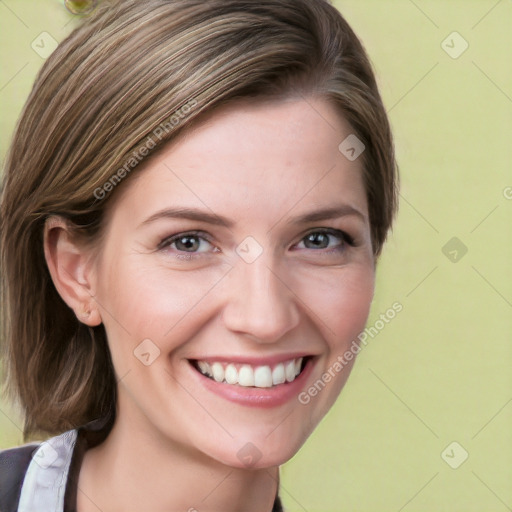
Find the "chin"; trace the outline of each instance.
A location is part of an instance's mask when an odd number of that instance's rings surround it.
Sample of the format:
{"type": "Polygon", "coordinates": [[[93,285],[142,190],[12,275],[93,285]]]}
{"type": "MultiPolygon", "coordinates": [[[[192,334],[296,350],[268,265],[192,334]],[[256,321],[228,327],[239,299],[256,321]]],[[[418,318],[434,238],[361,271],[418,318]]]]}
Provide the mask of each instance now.
{"type": "Polygon", "coordinates": [[[252,470],[270,468],[282,465],[291,459],[299,450],[307,439],[309,433],[299,432],[294,436],[286,432],[271,440],[272,434],[262,433],[254,434],[252,436],[244,435],[242,442],[241,438],[234,438],[232,442],[228,445],[222,446],[223,450],[219,450],[220,446],[212,447],[206,451],[211,457],[227,466],[240,469],[247,469],[252,470]]]}

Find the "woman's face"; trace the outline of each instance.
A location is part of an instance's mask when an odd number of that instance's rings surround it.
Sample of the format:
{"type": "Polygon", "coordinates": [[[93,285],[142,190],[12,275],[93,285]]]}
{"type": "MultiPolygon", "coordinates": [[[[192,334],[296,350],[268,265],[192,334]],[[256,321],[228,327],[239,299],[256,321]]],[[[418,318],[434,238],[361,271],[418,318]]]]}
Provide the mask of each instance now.
{"type": "Polygon", "coordinates": [[[96,300],[103,319],[119,384],[118,421],[140,434],[235,467],[268,467],[284,463],[297,451],[335,401],[355,361],[344,356],[365,325],[374,289],[374,265],[361,159],[347,159],[338,147],[353,131],[324,100],[312,99],[253,104],[239,103],[219,111],[150,160],[137,177],[128,182],[108,211],[104,243],[93,270],[96,300]]]}

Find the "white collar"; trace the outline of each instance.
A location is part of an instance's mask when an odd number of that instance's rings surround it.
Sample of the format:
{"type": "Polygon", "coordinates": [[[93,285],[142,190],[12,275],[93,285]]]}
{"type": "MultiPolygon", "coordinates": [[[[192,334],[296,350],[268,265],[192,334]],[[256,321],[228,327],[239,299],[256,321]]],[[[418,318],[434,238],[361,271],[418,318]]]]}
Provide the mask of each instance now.
{"type": "Polygon", "coordinates": [[[19,501],[18,512],[63,512],[64,506],[64,499],[71,461],[77,437],[77,430],[71,430],[42,443],[33,455],[25,476],[19,501]]]}

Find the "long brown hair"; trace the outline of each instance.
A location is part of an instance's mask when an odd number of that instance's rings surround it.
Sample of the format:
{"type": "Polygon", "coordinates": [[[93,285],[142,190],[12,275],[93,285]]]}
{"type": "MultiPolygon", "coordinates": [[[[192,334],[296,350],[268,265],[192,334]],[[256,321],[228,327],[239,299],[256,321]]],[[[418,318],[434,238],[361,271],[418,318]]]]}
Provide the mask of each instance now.
{"type": "Polygon", "coordinates": [[[137,172],[139,163],[216,108],[239,99],[249,99],[318,96],[330,101],[351,126],[366,149],[362,154],[374,253],[379,255],[397,207],[397,173],[390,127],[367,56],[359,40],[337,10],[326,0],[125,0],[103,2],[89,18],[57,47],[40,71],[17,126],[5,166],[1,204],[2,342],[8,385],[11,395],[19,400],[25,416],[25,435],[36,432],[58,433],[104,415],[116,401],[116,381],[103,325],[93,329],[81,324],[56,291],[46,266],[43,249],[43,227],[49,215],[65,216],[85,239],[97,240],[101,233],[103,213],[119,183],[137,172]]]}

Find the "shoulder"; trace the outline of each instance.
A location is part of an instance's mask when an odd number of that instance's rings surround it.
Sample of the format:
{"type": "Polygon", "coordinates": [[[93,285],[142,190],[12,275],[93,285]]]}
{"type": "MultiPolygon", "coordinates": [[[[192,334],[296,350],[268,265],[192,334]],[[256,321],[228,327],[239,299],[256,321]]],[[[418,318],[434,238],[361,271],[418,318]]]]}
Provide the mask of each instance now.
{"type": "Polygon", "coordinates": [[[52,506],[44,510],[59,510],[58,506],[62,490],[66,484],[67,473],[76,438],[76,430],[72,430],[44,441],[27,444],[16,448],[0,451],[0,512],[16,512],[19,508],[32,511],[41,510],[41,504],[48,504],[52,506]]]}
{"type": "Polygon", "coordinates": [[[40,447],[40,443],[30,443],[19,447],[0,451],[0,510],[7,512],[15,512],[17,509],[17,504],[19,500],[25,475],[32,458],[33,453],[40,447]]]}
{"type": "MultiPolygon", "coordinates": [[[[106,437],[113,423],[112,415],[105,418],[95,420],[77,429],[70,430],[47,440],[28,444],[14,448],[0,451],[0,512],[16,512],[20,506],[24,510],[63,510],[64,497],[69,503],[74,503],[76,499],[76,488],[75,479],[71,478],[72,485],[68,486],[68,478],[79,471],[83,452],[90,447],[99,443],[106,437]]],[[[65,509],[74,509],[70,506],[65,509]]]]}

